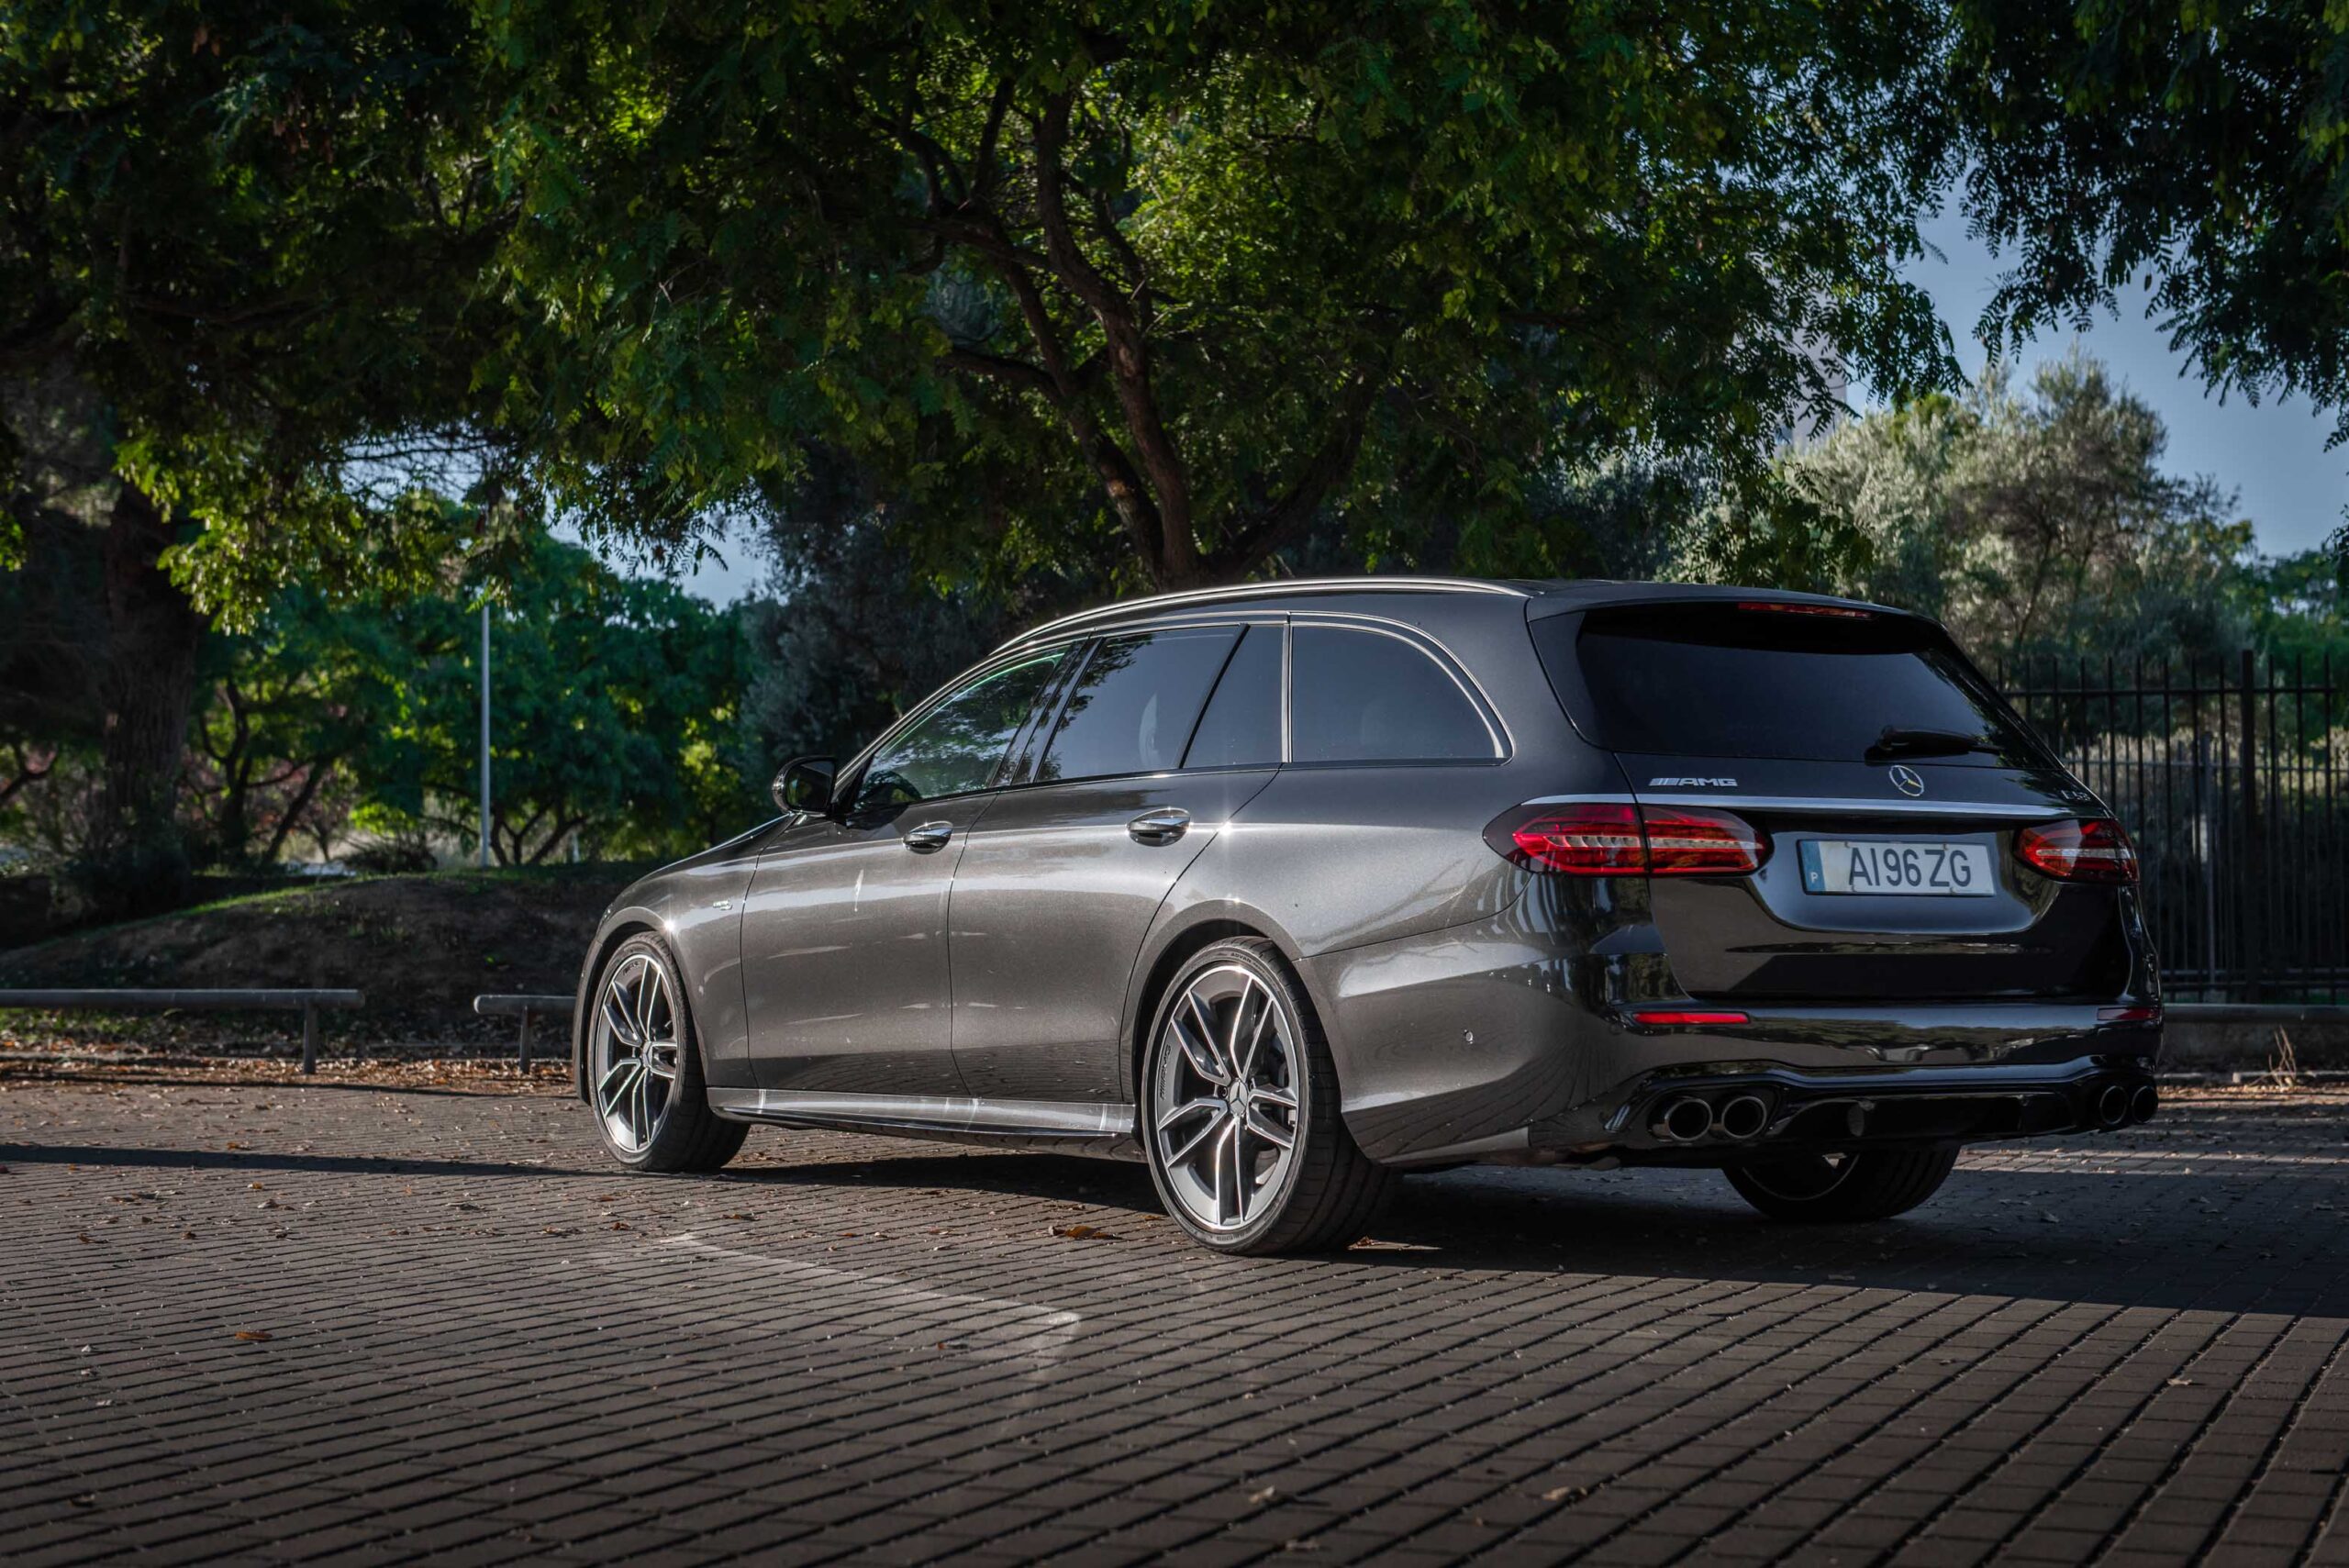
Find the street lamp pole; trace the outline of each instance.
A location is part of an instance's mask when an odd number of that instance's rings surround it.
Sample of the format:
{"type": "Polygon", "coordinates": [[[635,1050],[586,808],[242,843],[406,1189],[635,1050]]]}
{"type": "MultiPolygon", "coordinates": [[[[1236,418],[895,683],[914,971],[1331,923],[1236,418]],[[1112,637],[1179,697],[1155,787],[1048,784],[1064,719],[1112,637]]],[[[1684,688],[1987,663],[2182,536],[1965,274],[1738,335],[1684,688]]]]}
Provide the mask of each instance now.
{"type": "Polygon", "coordinates": [[[480,695],[480,748],[479,751],[480,814],[478,864],[484,870],[491,864],[491,697],[490,676],[491,627],[490,607],[485,599],[481,611],[480,695]]]}

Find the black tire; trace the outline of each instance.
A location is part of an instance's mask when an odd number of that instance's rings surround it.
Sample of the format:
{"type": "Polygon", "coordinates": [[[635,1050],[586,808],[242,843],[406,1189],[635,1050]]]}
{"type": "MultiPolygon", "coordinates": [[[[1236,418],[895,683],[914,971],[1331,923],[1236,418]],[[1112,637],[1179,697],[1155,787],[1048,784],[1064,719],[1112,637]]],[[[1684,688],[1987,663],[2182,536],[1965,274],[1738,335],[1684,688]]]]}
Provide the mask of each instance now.
{"type": "Polygon", "coordinates": [[[592,1010],[586,1025],[590,1103],[599,1136],[610,1157],[633,1171],[659,1173],[710,1172],[721,1168],[740,1151],[750,1129],[745,1124],[718,1118],[709,1107],[697,1035],[678,966],[663,942],[649,932],[637,934],[618,946],[607,960],[590,994],[592,1010]],[[640,958],[657,967],[668,988],[677,1050],[675,1072],[654,1135],[640,1149],[620,1140],[596,1094],[597,1017],[617,977],[637,967],[630,962],[640,958]]]}
{"type": "Polygon", "coordinates": [[[1393,1192],[1397,1177],[1362,1153],[1343,1124],[1334,1061],[1310,1000],[1274,944],[1262,939],[1241,938],[1217,941],[1195,955],[1169,984],[1158,1006],[1142,1059],[1141,1129],[1154,1184],[1168,1212],[1195,1241],[1215,1251],[1241,1255],[1265,1255],[1315,1251],[1348,1246],[1362,1236],[1393,1192]],[[1162,1053],[1180,1050],[1170,1025],[1176,1005],[1203,976],[1235,965],[1252,973],[1284,1015],[1301,1084],[1291,1084],[1297,1100],[1292,1158],[1258,1198],[1259,1210],[1233,1228],[1215,1229],[1196,1218],[1175,1189],[1157,1130],[1163,1108],[1158,1104],[1162,1053]]]}
{"type": "Polygon", "coordinates": [[[1731,1184],[1753,1207],[1774,1218],[1814,1222],[1863,1222],[1887,1218],[1908,1211],[1930,1198],[1950,1175],[1959,1151],[1953,1145],[1856,1151],[1833,1157],[1814,1153],[1790,1153],[1725,1168],[1731,1184]]]}

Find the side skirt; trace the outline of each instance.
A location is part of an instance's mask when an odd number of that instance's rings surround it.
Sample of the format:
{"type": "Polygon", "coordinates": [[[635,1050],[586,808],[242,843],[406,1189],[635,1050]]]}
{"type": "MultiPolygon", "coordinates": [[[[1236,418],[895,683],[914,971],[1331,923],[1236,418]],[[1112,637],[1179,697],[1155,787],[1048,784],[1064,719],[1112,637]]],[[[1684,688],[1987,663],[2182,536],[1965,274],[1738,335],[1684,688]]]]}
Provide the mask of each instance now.
{"type": "Polygon", "coordinates": [[[1125,1159],[1141,1158],[1134,1105],[995,1100],[963,1097],[711,1087],[706,1092],[713,1113],[729,1119],[781,1125],[863,1131],[1003,1147],[1031,1147],[1125,1159]]]}

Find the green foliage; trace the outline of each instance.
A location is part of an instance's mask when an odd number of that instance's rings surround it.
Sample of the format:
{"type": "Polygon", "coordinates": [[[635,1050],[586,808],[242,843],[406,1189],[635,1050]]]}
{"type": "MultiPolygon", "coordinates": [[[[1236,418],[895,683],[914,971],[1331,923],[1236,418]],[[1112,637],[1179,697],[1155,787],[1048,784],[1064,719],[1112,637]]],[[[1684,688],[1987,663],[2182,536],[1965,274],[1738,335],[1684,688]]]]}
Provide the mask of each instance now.
{"type": "Polygon", "coordinates": [[[1732,476],[1754,479],[1773,429],[1829,395],[1807,344],[1827,344],[1877,386],[1922,388],[1951,373],[1929,304],[1898,276],[1930,169],[1909,152],[1929,12],[1905,0],[1629,7],[1605,0],[1492,6],[1453,0],[1202,8],[1185,0],[995,13],[941,0],[776,8],[732,0],[685,9],[518,0],[484,16],[518,84],[503,119],[500,164],[527,209],[500,258],[522,312],[493,378],[558,495],[607,526],[687,544],[707,515],[786,490],[813,439],[853,455],[901,506],[900,536],[930,572],[995,585],[1123,540],[1126,583],[1170,586],[1237,577],[1332,527],[1364,558],[1408,559],[1440,517],[1462,560],[1504,555],[1546,464],[1596,461],[1627,444],[1711,452],[1732,476]]]}
{"type": "Polygon", "coordinates": [[[2254,555],[2251,524],[2233,516],[2234,498],[2208,478],[2176,479],[2160,468],[2167,433],[2152,408],[2114,384],[2100,365],[2078,355],[2043,366],[2021,392],[1995,364],[1965,398],[1932,397],[1857,421],[1781,460],[1785,487],[1819,517],[1848,526],[1852,541],[1822,586],[1937,615],[1979,656],[1994,665],[2047,656],[2182,662],[2217,659],[2254,641],[2272,652],[2321,646],[2341,614],[2310,556],[2272,562],[2254,555]]]}
{"type": "MultiPolygon", "coordinates": [[[[1961,0],[1952,7],[1948,102],[1965,136],[1967,201],[1977,228],[2015,260],[1982,317],[1987,340],[2019,344],[2043,328],[2113,307],[2119,287],[2143,277],[2174,343],[2214,388],[2253,398],[2298,392],[2336,415],[2335,443],[2349,438],[2349,8],[2332,0],[1961,0]]],[[[2349,526],[2333,540],[2349,586],[2349,526]]]]}
{"type": "MultiPolygon", "coordinates": [[[[478,842],[477,764],[481,583],[459,580],[424,596],[372,595],[346,603],[302,587],[282,592],[249,635],[217,639],[207,652],[207,704],[199,717],[184,806],[208,861],[262,865],[282,858],[297,835],[322,855],[334,844],[374,839],[358,859],[388,866],[409,862],[428,840],[478,842]]],[[[761,816],[760,797],[734,765],[746,645],[734,617],[668,584],[619,576],[578,547],[542,539],[518,563],[492,606],[494,852],[500,863],[536,863],[564,853],[573,835],[596,857],[674,855],[726,836],[761,816]]]]}
{"type": "Polygon", "coordinates": [[[398,499],[419,466],[467,449],[473,367],[499,318],[482,271],[512,212],[492,181],[484,106],[496,100],[496,70],[463,7],[431,0],[6,0],[0,16],[0,384],[85,387],[100,401],[112,468],[167,511],[199,524],[176,550],[175,570],[203,607],[249,620],[286,581],[335,589],[427,580],[435,563],[410,531],[431,532],[432,512],[398,499]]]}

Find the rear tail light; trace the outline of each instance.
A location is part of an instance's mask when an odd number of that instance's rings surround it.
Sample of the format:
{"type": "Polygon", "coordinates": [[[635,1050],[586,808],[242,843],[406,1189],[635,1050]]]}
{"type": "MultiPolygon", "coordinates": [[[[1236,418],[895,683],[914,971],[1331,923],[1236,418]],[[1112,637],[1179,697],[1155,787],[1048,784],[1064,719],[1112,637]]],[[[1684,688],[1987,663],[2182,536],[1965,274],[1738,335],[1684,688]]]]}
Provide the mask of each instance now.
{"type": "Polygon", "coordinates": [[[1746,1025],[1752,1021],[1744,1012],[1643,1009],[1631,1012],[1632,1022],[1643,1027],[1722,1027],[1746,1025]]]}
{"type": "Polygon", "coordinates": [[[2048,877],[2060,881],[2132,884],[2139,880],[2136,852],[2120,825],[2108,817],[2079,820],[2066,820],[2024,828],[2018,835],[2014,850],[2019,859],[2048,877]]]}
{"type": "Polygon", "coordinates": [[[1486,829],[1486,841],[1505,857],[1533,871],[1586,876],[1697,874],[1742,874],[1756,871],[1768,857],[1769,845],[1747,822],[1731,813],[1679,807],[1640,807],[1627,804],[1590,803],[1558,808],[1535,807],[1508,814],[1486,829]]]}
{"type": "Polygon", "coordinates": [[[2160,1005],[2139,1005],[2100,1007],[2097,1015],[2099,1022],[2110,1024],[2156,1024],[2163,1021],[2164,1010],[2160,1005]]]}

